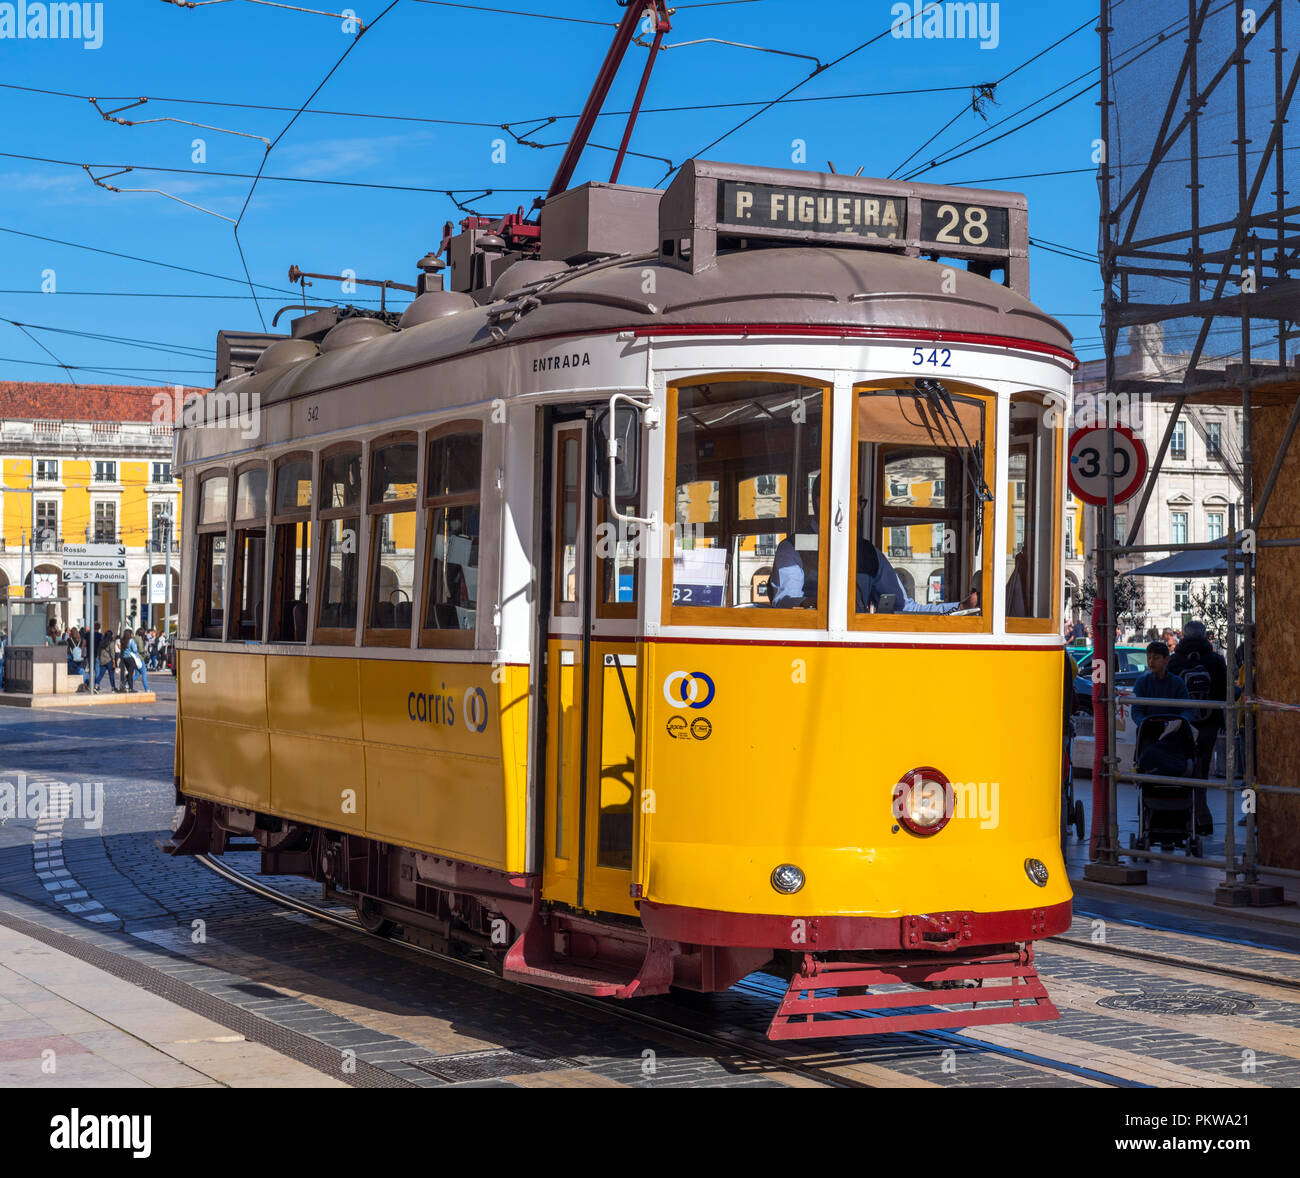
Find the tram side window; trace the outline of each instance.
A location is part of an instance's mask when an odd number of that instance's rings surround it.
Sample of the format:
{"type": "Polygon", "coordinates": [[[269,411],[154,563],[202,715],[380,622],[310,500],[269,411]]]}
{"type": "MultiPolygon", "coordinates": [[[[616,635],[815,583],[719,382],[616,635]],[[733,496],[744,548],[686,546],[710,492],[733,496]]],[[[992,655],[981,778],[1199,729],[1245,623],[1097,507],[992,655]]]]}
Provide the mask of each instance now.
{"type": "Polygon", "coordinates": [[[418,444],[414,434],[375,444],[371,451],[369,509],[371,515],[368,612],[365,637],[368,644],[408,645],[411,631],[415,572],[415,547],[418,444]]]}
{"type": "Polygon", "coordinates": [[[1061,414],[1049,412],[1049,403],[1040,397],[1029,394],[1013,396],[1010,409],[1007,535],[1005,539],[1006,615],[1008,619],[1052,619],[1057,572],[1056,557],[1060,546],[1057,537],[1057,449],[1060,431],[1051,427],[1061,414]]]}
{"type": "Polygon", "coordinates": [[[359,589],[361,479],[361,454],[359,445],[347,444],[326,453],[322,458],[318,503],[320,551],[318,566],[318,587],[317,640],[323,643],[350,644],[354,641],[359,589]]]}
{"type": "Polygon", "coordinates": [[[714,380],[678,387],[672,599],[673,606],[762,610],[764,616],[751,619],[758,625],[774,621],[774,612],[824,609],[825,589],[820,583],[820,561],[826,545],[825,510],[829,489],[822,481],[830,430],[823,430],[824,389],[781,381],[714,380]]]}
{"type": "Polygon", "coordinates": [[[424,601],[421,635],[422,645],[472,647],[477,620],[479,596],[478,592],[482,440],[481,425],[476,422],[457,422],[434,431],[428,439],[424,504],[426,519],[424,601]]]}
{"type": "Polygon", "coordinates": [[[239,472],[236,483],[234,547],[234,612],[228,638],[233,641],[261,641],[262,632],[265,576],[266,532],[265,528],[267,475],[265,465],[239,472]]]}
{"type": "Polygon", "coordinates": [[[312,502],[312,458],[310,454],[294,454],[280,459],[276,466],[272,516],[273,538],[271,612],[268,634],[273,641],[303,643],[307,636],[307,605],[309,582],[310,518],[312,502]]]}
{"type": "Polygon", "coordinates": [[[855,614],[908,614],[940,615],[982,616],[985,598],[983,540],[985,519],[992,519],[992,496],[985,480],[986,403],[974,397],[929,395],[914,388],[860,391],[855,416],[856,547],[853,592],[855,614]]]}
{"type": "Polygon", "coordinates": [[[198,559],[196,563],[196,574],[192,634],[196,637],[220,639],[223,635],[225,612],[225,581],[227,542],[228,479],[224,473],[203,478],[200,483],[197,519],[198,559]]]}

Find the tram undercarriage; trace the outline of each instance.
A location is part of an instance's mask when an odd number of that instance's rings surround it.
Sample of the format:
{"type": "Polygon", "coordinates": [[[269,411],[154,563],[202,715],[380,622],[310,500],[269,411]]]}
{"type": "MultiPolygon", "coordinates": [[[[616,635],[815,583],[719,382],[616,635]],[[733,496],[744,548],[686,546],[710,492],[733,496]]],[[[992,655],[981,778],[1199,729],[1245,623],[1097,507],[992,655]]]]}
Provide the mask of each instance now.
{"type": "Polygon", "coordinates": [[[828,1038],[1053,1019],[1059,1016],[1035,970],[1031,940],[1068,926],[1070,904],[1020,913],[943,913],[884,918],[831,918],[739,917],[645,904],[644,921],[569,911],[542,902],[540,877],[496,870],[213,802],[177,796],[186,809],[173,839],[159,845],[170,855],[220,854],[238,850],[260,851],[262,875],[299,875],[321,883],[324,897],[350,900],[362,927],[378,936],[400,932],[402,939],[440,955],[476,954],[507,980],[594,997],[623,999],[667,994],[672,989],[705,993],[724,991],[759,970],[779,978],[787,985],[767,1032],[770,1039],[828,1038]],[[750,944],[697,943],[654,932],[688,928],[703,934],[711,925],[714,934],[750,944]],[[1007,937],[1003,943],[980,944],[989,935],[1007,937]]]}

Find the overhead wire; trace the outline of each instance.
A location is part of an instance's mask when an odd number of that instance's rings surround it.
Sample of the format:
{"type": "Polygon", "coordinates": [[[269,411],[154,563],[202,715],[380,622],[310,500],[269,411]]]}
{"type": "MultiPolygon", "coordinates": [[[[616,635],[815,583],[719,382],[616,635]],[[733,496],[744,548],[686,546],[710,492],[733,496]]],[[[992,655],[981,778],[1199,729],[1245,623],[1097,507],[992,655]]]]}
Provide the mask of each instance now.
{"type": "MultiPolygon", "coordinates": [[[[1027,127],[1094,89],[1100,84],[1098,80],[1058,104],[999,135],[959,152],[954,149],[972,143],[992,130],[1082,79],[1100,71],[1100,66],[1093,68],[1050,91],[994,123],[977,131],[948,150],[950,154],[908,174],[904,179],[911,179],[999,141],[1027,127]]],[[[1116,54],[1112,74],[1135,63],[1166,42],[1177,32],[1187,27],[1187,18],[1183,17],[1135,42],[1116,54]],[[1125,54],[1131,55],[1127,60],[1119,61],[1125,54]]],[[[1223,4],[1206,15],[1213,15],[1233,6],[1236,0],[1226,0],[1223,4]]],[[[1129,0],[1116,0],[1111,9],[1117,8],[1129,0]]],[[[1026,177],[1006,177],[1013,180],[1026,177]]]]}
{"type": "Polygon", "coordinates": [[[70,366],[62,362],[57,355],[22,325],[14,321],[5,319],[4,322],[8,322],[34,343],[52,359],[55,363],[51,365],[40,362],[26,361],[12,361],[18,363],[36,364],[40,363],[44,366],[58,367],[64,370],[75,387],[77,387],[76,379],[72,374],[74,366],[70,366]]]}
{"type": "MultiPolygon", "coordinates": [[[[992,85],[996,88],[1018,73],[1094,23],[1091,17],[996,80],[992,85]]],[[[892,178],[922,152],[970,109],[970,104],[960,109],[953,117],[890,172],[888,177],[892,178]]]]}
{"type": "MultiPolygon", "coordinates": [[[[94,162],[90,163],[9,152],[0,152],[0,157],[79,168],[125,168],[129,170],[204,176],[208,177],[258,180],[429,194],[446,196],[454,201],[457,195],[479,190],[480,186],[452,189],[321,178],[268,175],[257,173],[230,172],[156,165],[94,162]]],[[[534,194],[538,188],[489,188],[487,193],[534,194]]]]}
{"type": "MultiPolygon", "coordinates": [[[[302,115],[363,119],[434,125],[497,129],[535,123],[574,120],[580,117],[579,113],[522,117],[502,121],[452,119],[373,112],[310,108],[303,111],[302,115]]],[[[793,97],[779,100],[779,104],[805,104],[859,100],[867,98],[900,97],[971,90],[969,85],[947,85],[837,94],[793,97]]],[[[154,95],[144,96],[143,101],[281,113],[294,111],[295,107],[154,95]]],[[[641,108],[639,114],[681,113],[763,106],[767,100],[757,99],[641,108]]],[[[92,102],[92,95],[0,82],[0,88],[92,102]]],[[[605,109],[596,118],[626,117],[631,110],[605,109]]],[[[100,97],[98,101],[119,101],[127,96],[100,97]]]]}
{"type": "MultiPolygon", "coordinates": [[[[863,42],[826,64],[817,67],[806,76],[788,88],[776,98],[768,102],[733,127],[693,154],[692,158],[698,158],[759,117],[817,76],[839,65],[864,49],[888,36],[894,29],[897,22],[892,22],[887,29],[863,42]]],[[[920,15],[940,5],[938,0],[930,0],[916,15],[920,15]]],[[[671,174],[671,170],[661,179],[666,179],[671,174]]]]}
{"type": "Polygon", "coordinates": [[[144,340],[136,338],[82,331],[73,329],[21,322],[0,317],[4,321],[21,328],[95,340],[108,343],[177,355],[190,359],[205,359],[213,355],[213,349],[205,349],[187,345],[170,344],[162,341],[144,340]]]}
{"type": "Polygon", "coordinates": [[[361,29],[297,111],[288,121],[277,136],[267,147],[257,173],[253,179],[238,216],[233,224],[233,235],[260,321],[265,331],[265,321],[247,263],[242,244],[239,239],[239,229],[271,153],[292,127],[305,109],[335,73],[368,32],[372,32],[374,28],[401,0],[390,0],[390,2],[369,25],[361,29]]]}

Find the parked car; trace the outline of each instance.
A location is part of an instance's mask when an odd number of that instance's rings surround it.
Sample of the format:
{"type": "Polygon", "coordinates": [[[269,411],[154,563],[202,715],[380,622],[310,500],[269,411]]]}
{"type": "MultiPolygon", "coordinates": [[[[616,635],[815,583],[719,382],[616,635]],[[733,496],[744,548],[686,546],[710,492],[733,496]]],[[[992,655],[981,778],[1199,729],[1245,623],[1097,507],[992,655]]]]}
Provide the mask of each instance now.
{"type": "MultiPolygon", "coordinates": [[[[1115,647],[1116,663],[1116,686],[1131,688],[1137,680],[1147,669],[1145,647],[1124,645],[1115,647]]],[[[1075,707],[1077,711],[1092,712],[1092,675],[1093,651],[1089,648],[1080,659],[1076,656],[1079,674],[1075,681],[1075,707]]]]}

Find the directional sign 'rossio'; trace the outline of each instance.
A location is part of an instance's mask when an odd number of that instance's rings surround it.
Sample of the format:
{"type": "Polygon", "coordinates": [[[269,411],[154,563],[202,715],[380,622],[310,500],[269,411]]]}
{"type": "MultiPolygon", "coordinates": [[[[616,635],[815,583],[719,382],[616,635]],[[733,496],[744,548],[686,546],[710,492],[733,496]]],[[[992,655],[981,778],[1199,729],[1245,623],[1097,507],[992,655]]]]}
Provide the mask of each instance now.
{"type": "Polygon", "coordinates": [[[1074,431],[1070,436],[1068,481],[1070,488],[1077,497],[1089,504],[1104,505],[1107,500],[1107,487],[1113,440],[1114,458],[1114,502],[1118,504],[1130,498],[1141,485],[1147,470],[1147,455],[1144,443],[1126,427],[1091,427],[1074,431]]]}

